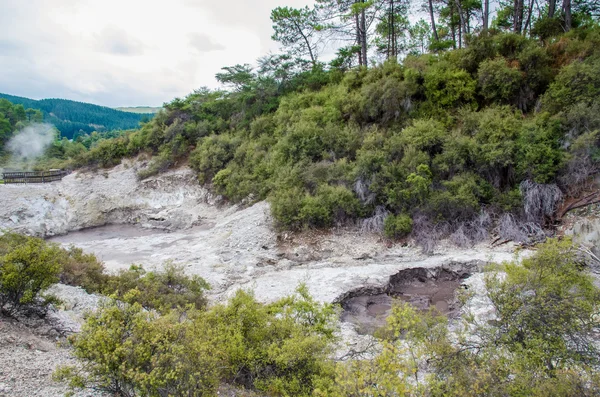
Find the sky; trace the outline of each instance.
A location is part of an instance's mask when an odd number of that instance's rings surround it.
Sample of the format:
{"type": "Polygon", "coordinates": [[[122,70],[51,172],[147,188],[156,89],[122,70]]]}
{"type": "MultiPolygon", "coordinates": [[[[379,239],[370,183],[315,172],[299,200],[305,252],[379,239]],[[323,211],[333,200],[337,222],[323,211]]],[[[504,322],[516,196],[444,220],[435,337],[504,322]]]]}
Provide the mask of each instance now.
{"type": "Polygon", "coordinates": [[[224,66],[255,62],[259,57],[278,50],[279,44],[270,39],[272,30],[269,11],[278,6],[300,7],[311,4],[310,0],[64,0],[0,0],[0,92],[37,99],[48,98],[63,98],[113,107],[122,106],[160,106],[176,97],[181,97],[204,85],[214,89],[219,86],[214,76],[224,66]]]}

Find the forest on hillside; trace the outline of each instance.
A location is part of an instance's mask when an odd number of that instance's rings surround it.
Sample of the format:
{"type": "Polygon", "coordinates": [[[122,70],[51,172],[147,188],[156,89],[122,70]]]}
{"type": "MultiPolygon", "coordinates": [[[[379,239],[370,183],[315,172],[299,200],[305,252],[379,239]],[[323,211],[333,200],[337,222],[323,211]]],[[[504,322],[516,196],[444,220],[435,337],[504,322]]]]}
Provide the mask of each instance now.
{"type": "Polygon", "coordinates": [[[121,111],[102,106],[63,99],[48,99],[36,100],[0,93],[0,97],[7,100],[16,105],[21,105],[25,108],[40,110],[43,115],[43,121],[53,125],[60,131],[61,136],[69,139],[73,139],[80,135],[89,134],[95,131],[102,132],[117,130],[123,130],[137,128],[141,122],[148,120],[153,116],[121,111]]]}

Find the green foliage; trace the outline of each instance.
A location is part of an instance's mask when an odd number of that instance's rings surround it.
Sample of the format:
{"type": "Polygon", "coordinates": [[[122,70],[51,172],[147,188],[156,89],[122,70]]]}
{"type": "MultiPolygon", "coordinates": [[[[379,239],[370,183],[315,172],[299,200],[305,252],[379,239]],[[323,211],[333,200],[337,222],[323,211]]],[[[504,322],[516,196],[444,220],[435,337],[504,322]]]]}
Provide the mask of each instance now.
{"type": "Polygon", "coordinates": [[[84,363],[83,368],[69,367],[60,367],[52,376],[57,380],[68,380],[70,388],[75,389],[87,387],[108,392],[120,396],[132,397],[139,395],[155,396],[170,395],[181,395],[198,396],[215,395],[218,384],[219,368],[222,364],[222,355],[218,344],[212,344],[214,332],[200,321],[193,321],[200,314],[192,310],[185,314],[174,312],[162,317],[153,312],[145,311],[140,304],[127,305],[112,300],[87,318],[81,332],[71,338],[74,355],[84,363]]]}
{"type": "Polygon", "coordinates": [[[450,107],[471,103],[474,99],[477,84],[467,71],[441,63],[433,66],[424,74],[424,85],[427,98],[433,106],[450,107]]]}
{"type": "Polygon", "coordinates": [[[271,200],[273,214],[282,226],[290,228],[297,228],[303,225],[317,227],[327,227],[332,226],[337,222],[342,222],[350,218],[354,217],[360,213],[360,202],[350,190],[342,186],[319,185],[314,195],[304,194],[300,191],[296,190],[292,190],[282,191],[281,194],[274,195],[271,200]]]}
{"type": "Polygon", "coordinates": [[[198,176],[200,183],[206,183],[210,182],[217,172],[224,168],[227,163],[233,158],[236,148],[238,144],[238,140],[229,135],[220,135],[218,136],[212,136],[202,139],[200,144],[196,148],[190,155],[190,164],[191,168],[198,172],[198,176]]]}
{"type": "Polygon", "coordinates": [[[472,219],[480,211],[480,203],[489,203],[493,192],[493,188],[479,177],[470,173],[456,174],[450,181],[444,181],[445,190],[436,191],[431,197],[429,204],[429,211],[432,211],[433,219],[446,220],[451,221],[472,219]]]}
{"type": "Polygon", "coordinates": [[[318,37],[315,37],[322,28],[319,24],[318,18],[316,10],[307,7],[296,9],[289,7],[278,7],[272,10],[271,15],[271,20],[273,24],[274,33],[272,39],[281,43],[287,51],[301,57],[307,55],[309,56],[313,64],[316,64],[318,53],[318,37]]]}
{"type": "Polygon", "coordinates": [[[130,303],[137,303],[146,309],[154,309],[164,312],[179,307],[190,305],[197,309],[202,309],[206,307],[207,302],[204,292],[210,288],[204,279],[198,276],[189,277],[185,275],[182,267],[170,263],[166,263],[162,272],[147,272],[140,266],[133,265],[129,270],[119,272],[116,276],[109,276],[101,290],[105,294],[114,295],[130,303]]]}
{"type": "Polygon", "coordinates": [[[12,314],[28,307],[39,307],[43,309],[55,300],[51,297],[43,297],[42,293],[53,284],[59,281],[59,276],[62,269],[60,258],[60,251],[57,246],[46,244],[43,240],[35,238],[25,238],[11,233],[7,233],[0,237],[2,247],[5,252],[0,258],[0,311],[12,314]]]}
{"type": "Polygon", "coordinates": [[[335,313],[331,306],[318,304],[308,294],[306,288],[301,286],[294,295],[280,300],[270,305],[264,305],[257,302],[252,295],[241,291],[226,305],[218,306],[208,312],[205,320],[225,335],[230,335],[224,342],[222,348],[228,358],[224,376],[226,380],[249,387],[253,387],[275,395],[303,396],[310,395],[315,377],[327,370],[326,360],[333,340],[334,324],[333,320],[335,313]]]}
{"type": "Polygon", "coordinates": [[[523,77],[521,72],[517,69],[509,66],[504,58],[499,58],[492,60],[487,60],[481,63],[478,72],[478,79],[480,91],[485,99],[492,103],[516,104],[523,77]]]}
{"type": "Polygon", "coordinates": [[[310,296],[302,285],[295,294],[267,305],[257,302],[251,294],[240,291],[226,304],[217,305],[204,312],[189,308],[184,312],[175,310],[160,316],[155,312],[145,311],[139,303],[129,304],[112,301],[88,318],[81,332],[71,338],[75,354],[83,363],[83,368],[62,367],[54,375],[57,380],[68,380],[72,389],[87,387],[103,390],[122,396],[146,395],[150,396],[173,395],[207,396],[216,395],[216,388],[220,380],[264,391],[273,395],[310,396],[316,379],[328,373],[330,366],[326,359],[332,348],[335,312],[331,306],[318,304],[310,296]]]}
{"type": "Polygon", "coordinates": [[[25,110],[23,106],[19,104],[14,104],[5,99],[0,97],[0,155],[4,154],[4,146],[18,129],[23,126],[28,122],[28,115],[35,114],[32,108],[25,110]]]}
{"type": "Polygon", "coordinates": [[[127,148],[127,138],[116,138],[118,139],[103,140],[99,141],[92,149],[76,159],[76,164],[80,166],[87,166],[107,168],[117,165],[121,163],[121,159],[130,154],[127,148]]]}
{"type": "Polygon", "coordinates": [[[82,249],[72,246],[67,250],[62,250],[62,254],[60,260],[62,264],[62,271],[60,275],[60,282],[68,285],[80,286],[89,293],[99,292],[104,287],[108,276],[104,274],[104,265],[92,254],[85,254],[82,249]]]}
{"type": "Polygon", "coordinates": [[[591,338],[591,332],[600,325],[596,317],[600,302],[600,291],[594,285],[591,276],[583,272],[578,257],[577,251],[569,239],[563,241],[551,240],[539,247],[538,251],[532,257],[523,259],[521,264],[511,263],[504,266],[506,277],[502,278],[495,274],[490,275],[486,280],[486,286],[489,291],[489,296],[498,315],[498,319],[494,331],[496,342],[519,355],[525,360],[550,376],[557,370],[582,364],[598,367],[600,363],[597,350],[591,338]]]}
{"type": "Polygon", "coordinates": [[[589,106],[600,94],[600,60],[596,57],[580,61],[576,61],[562,68],[555,81],[551,84],[547,92],[544,96],[544,106],[551,112],[557,112],[577,103],[582,102],[589,106]]]}
{"type": "Polygon", "coordinates": [[[408,235],[412,230],[413,223],[411,218],[407,215],[403,214],[395,215],[390,215],[385,219],[384,224],[384,232],[386,237],[396,239],[404,237],[408,235]]]}

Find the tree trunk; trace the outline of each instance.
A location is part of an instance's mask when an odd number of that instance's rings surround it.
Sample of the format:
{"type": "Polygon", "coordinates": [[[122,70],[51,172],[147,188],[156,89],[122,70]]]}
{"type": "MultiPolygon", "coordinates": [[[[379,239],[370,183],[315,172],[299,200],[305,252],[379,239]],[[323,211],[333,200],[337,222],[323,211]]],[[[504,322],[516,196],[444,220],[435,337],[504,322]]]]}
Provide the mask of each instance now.
{"type": "Polygon", "coordinates": [[[463,11],[460,2],[460,0],[455,0],[455,2],[459,16],[460,22],[460,28],[462,31],[462,36],[465,41],[466,41],[467,35],[467,29],[463,11]]]}
{"type": "Polygon", "coordinates": [[[460,24],[459,22],[458,37],[458,45],[459,49],[462,48],[462,29],[460,28],[460,24]]]}
{"type": "MultiPolygon", "coordinates": [[[[360,31],[360,27],[359,14],[355,14],[356,28],[356,37],[357,45],[361,46],[362,43],[361,38],[360,31]]],[[[359,66],[363,66],[362,49],[358,52],[358,56],[359,66]]]]}
{"type": "Polygon", "coordinates": [[[312,46],[308,38],[304,33],[298,24],[294,22],[295,25],[298,31],[302,37],[306,44],[313,67],[317,66],[316,65],[316,58],[313,52],[312,46]]]}
{"type": "Polygon", "coordinates": [[[528,13],[526,22],[525,23],[523,30],[524,32],[528,32],[527,31],[531,22],[532,15],[534,3],[534,0],[530,0],[528,13]]]}
{"type": "Polygon", "coordinates": [[[523,0],[514,0],[514,10],[513,27],[513,31],[518,34],[521,34],[522,30],[523,16],[523,0]]]}
{"type": "Polygon", "coordinates": [[[483,11],[483,29],[484,31],[488,30],[489,26],[489,0],[484,0],[483,11]]]}
{"type": "Polygon", "coordinates": [[[565,31],[567,32],[571,30],[572,24],[571,4],[571,0],[564,0],[563,3],[564,10],[565,16],[565,31]]]}
{"type": "Polygon", "coordinates": [[[435,41],[439,41],[438,33],[437,30],[435,22],[435,18],[434,13],[433,4],[432,0],[428,0],[429,7],[429,11],[431,20],[432,27],[434,38],[435,41]]]}
{"type": "Polygon", "coordinates": [[[449,6],[450,16],[450,24],[452,37],[453,43],[453,49],[456,49],[456,30],[454,22],[454,8],[450,2],[449,6]]]}
{"type": "Polygon", "coordinates": [[[387,37],[386,59],[390,59],[392,55],[392,18],[391,5],[390,3],[390,8],[388,8],[387,15],[388,22],[387,37]]]}
{"type": "Polygon", "coordinates": [[[548,15],[549,18],[553,18],[555,13],[556,7],[556,0],[549,0],[549,4],[548,15]]]}
{"type": "Polygon", "coordinates": [[[392,53],[392,57],[397,58],[398,54],[397,53],[397,42],[395,28],[395,17],[394,0],[391,0],[390,21],[391,41],[392,53]]]}
{"type": "MultiPolygon", "coordinates": [[[[367,59],[367,42],[366,19],[366,13],[364,9],[361,12],[360,24],[361,42],[361,50],[363,61],[364,66],[368,66],[367,59]]],[[[364,0],[361,1],[364,2],[364,0]]]]}

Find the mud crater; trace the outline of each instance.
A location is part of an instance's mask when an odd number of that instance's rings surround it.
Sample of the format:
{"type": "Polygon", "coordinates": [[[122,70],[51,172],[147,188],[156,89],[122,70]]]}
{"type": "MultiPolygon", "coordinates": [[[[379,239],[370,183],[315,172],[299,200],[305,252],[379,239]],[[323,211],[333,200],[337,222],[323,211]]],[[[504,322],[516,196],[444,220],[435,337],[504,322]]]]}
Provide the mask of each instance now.
{"type": "Polygon", "coordinates": [[[459,308],[456,292],[459,288],[467,288],[461,283],[475,272],[481,271],[486,262],[480,261],[474,261],[466,263],[451,262],[435,268],[429,268],[419,267],[402,270],[390,277],[388,283],[383,286],[366,286],[347,292],[336,299],[335,303],[339,303],[342,307],[341,321],[352,323],[359,334],[373,334],[376,330],[385,326],[387,318],[391,312],[393,301],[397,299],[410,303],[420,310],[427,310],[433,306],[441,313],[451,317],[457,314],[459,308]]]}

